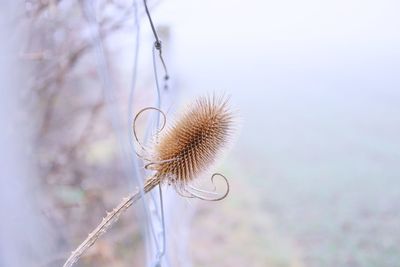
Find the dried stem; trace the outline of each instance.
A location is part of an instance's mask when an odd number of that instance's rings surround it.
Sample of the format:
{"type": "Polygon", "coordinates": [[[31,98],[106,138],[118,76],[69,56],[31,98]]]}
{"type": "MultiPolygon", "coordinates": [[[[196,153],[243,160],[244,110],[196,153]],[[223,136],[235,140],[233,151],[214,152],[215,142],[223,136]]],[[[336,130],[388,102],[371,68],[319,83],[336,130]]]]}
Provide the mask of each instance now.
{"type": "MultiPolygon", "coordinates": [[[[88,249],[99,239],[101,235],[105,233],[113,224],[117,222],[119,218],[127,209],[141,197],[139,188],[137,189],[127,197],[124,198],[119,205],[114,208],[113,211],[109,212],[106,217],[104,217],[102,221],[88,236],[71,254],[70,256],[64,264],[63,267],[70,267],[74,265],[79,259],[82,255],[88,249]]],[[[144,192],[146,193],[152,190],[156,186],[160,183],[160,179],[155,176],[147,180],[144,186],[144,192]]]]}

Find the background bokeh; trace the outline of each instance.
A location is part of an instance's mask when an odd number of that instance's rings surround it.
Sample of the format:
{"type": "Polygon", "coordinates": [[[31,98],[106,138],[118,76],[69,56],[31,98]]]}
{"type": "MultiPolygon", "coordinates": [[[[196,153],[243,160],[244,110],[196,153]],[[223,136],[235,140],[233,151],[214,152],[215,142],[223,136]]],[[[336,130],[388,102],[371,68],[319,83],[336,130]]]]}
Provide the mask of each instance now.
{"type": "Polygon", "coordinates": [[[190,88],[197,92],[210,88],[230,92],[242,116],[242,126],[240,136],[233,152],[225,163],[234,184],[230,200],[223,202],[223,210],[207,209],[210,215],[198,223],[203,231],[215,229],[214,239],[205,234],[200,241],[203,246],[207,240],[221,244],[212,253],[212,260],[195,257],[204,266],[217,266],[223,262],[227,266],[394,266],[399,265],[400,245],[399,209],[400,197],[400,75],[400,38],[398,33],[400,22],[397,12],[400,3],[393,1],[290,1],[204,1],[198,2],[178,1],[160,6],[157,14],[173,25],[175,54],[183,89],[190,88]],[[209,223],[217,215],[230,226],[209,223]],[[223,242],[217,242],[223,235],[223,242]]]}
{"type": "MultiPolygon", "coordinates": [[[[162,106],[170,121],[196,96],[214,92],[229,95],[238,118],[238,132],[227,154],[213,170],[224,173],[230,179],[231,193],[223,202],[213,203],[182,199],[170,189],[164,189],[167,229],[167,258],[162,264],[166,266],[286,267],[352,267],[363,266],[397,267],[400,261],[400,24],[398,0],[303,1],[215,0],[192,1],[164,0],[148,2],[163,44],[164,54],[171,78],[168,89],[162,91],[162,106]]],[[[135,178],[126,166],[122,146],[129,144],[129,117],[142,108],[154,104],[156,98],[152,61],[153,36],[140,0],[136,10],[130,1],[32,1],[4,5],[10,16],[3,16],[2,31],[5,60],[0,69],[2,86],[2,162],[0,206],[5,215],[0,224],[0,266],[61,266],[66,256],[99,221],[135,184],[135,178]],[[107,95],[95,45],[91,37],[92,26],[84,7],[86,2],[92,2],[104,44],[112,85],[112,97],[107,95]],[[128,109],[137,39],[140,43],[133,108],[128,109]],[[6,75],[11,70],[19,75],[6,75]],[[135,11],[139,22],[135,25],[135,11]]],[[[98,242],[80,262],[81,266],[143,266],[151,261],[144,228],[148,223],[141,202],[98,242]]],[[[158,65],[160,77],[163,69],[158,65]]]]}

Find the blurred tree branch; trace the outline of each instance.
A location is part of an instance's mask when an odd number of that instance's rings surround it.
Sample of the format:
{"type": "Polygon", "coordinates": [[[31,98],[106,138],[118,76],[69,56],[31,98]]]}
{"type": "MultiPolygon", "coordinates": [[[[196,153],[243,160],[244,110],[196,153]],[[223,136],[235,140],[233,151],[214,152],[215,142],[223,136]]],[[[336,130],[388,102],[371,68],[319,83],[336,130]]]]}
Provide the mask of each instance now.
{"type": "MultiPolygon", "coordinates": [[[[106,177],[123,177],[121,166],[110,151],[106,161],[93,162],[87,161],[87,155],[93,151],[109,149],[100,141],[114,138],[111,129],[103,111],[106,106],[96,75],[94,62],[89,56],[94,46],[90,33],[90,26],[84,16],[82,4],[88,0],[26,0],[24,16],[18,23],[27,27],[29,35],[23,51],[19,54],[21,60],[32,66],[28,95],[33,99],[36,107],[34,116],[37,120],[35,154],[38,162],[39,174],[44,189],[43,201],[51,212],[44,213],[53,224],[60,240],[57,255],[63,255],[67,241],[65,237],[78,237],[87,232],[87,228],[100,217],[107,208],[107,203],[113,200],[113,190],[123,190],[124,186],[118,184],[122,180],[114,179],[106,179],[106,177]],[[102,178],[112,189],[99,186],[102,178]],[[94,216],[86,216],[89,211],[94,216]]],[[[100,37],[105,41],[114,34],[122,31],[126,28],[132,29],[134,7],[130,1],[98,0],[97,14],[100,37]]],[[[123,234],[131,231],[133,224],[121,224],[123,234]]],[[[60,256],[56,256],[48,261],[51,266],[60,256]]]]}

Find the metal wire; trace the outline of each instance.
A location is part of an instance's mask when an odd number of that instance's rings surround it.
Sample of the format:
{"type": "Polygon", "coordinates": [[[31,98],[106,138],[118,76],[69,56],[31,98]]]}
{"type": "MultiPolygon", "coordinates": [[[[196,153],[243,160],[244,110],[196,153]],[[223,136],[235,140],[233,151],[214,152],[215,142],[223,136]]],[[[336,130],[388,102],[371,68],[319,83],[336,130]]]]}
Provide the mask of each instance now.
{"type": "Polygon", "coordinates": [[[164,60],[162,52],[162,43],[159,38],[156,30],[150,13],[147,4],[147,0],[143,0],[144,5],[146,13],[155,39],[154,48],[159,51],[159,57],[161,62],[163,66],[164,72],[164,80],[165,82],[164,89],[168,89],[168,86],[167,81],[169,80],[169,76],[167,67],[164,60]]]}
{"type": "MultiPolygon", "coordinates": [[[[157,67],[156,56],[155,50],[159,51],[159,57],[163,67],[164,71],[164,79],[165,83],[164,88],[166,89],[168,88],[167,81],[169,78],[167,67],[164,60],[162,53],[162,46],[149,11],[146,0],[143,1],[145,9],[155,40],[154,44],[152,48],[152,52],[153,70],[157,96],[156,99],[156,107],[159,111],[161,108],[161,93],[158,76],[157,67]]],[[[154,235],[154,241],[157,251],[155,260],[152,265],[155,266],[161,266],[162,259],[165,254],[166,247],[166,243],[164,207],[162,189],[159,184],[159,195],[158,193],[160,208],[160,215],[156,210],[156,215],[157,219],[161,221],[161,229],[162,243],[160,246],[158,243],[158,239],[154,235]]],[[[155,119],[156,129],[158,127],[160,120],[160,114],[158,113],[155,119]]],[[[130,98],[133,103],[133,97],[134,83],[131,90],[130,98]]],[[[149,139],[150,128],[147,129],[146,139],[149,139]]],[[[156,203],[153,194],[149,194],[152,196],[152,200],[156,203]]],[[[154,228],[153,222],[151,220],[152,228],[154,228]]],[[[150,126],[151,122],[147,125],[150,126]]],[[[129,110],[132,111],[131,107],[129,110]]],[[[134,77],[136,78],[136,74],[134,77]]]]}
{"type": "MultiPolygon", "coordinates": [[[[144,236],[146,241],[146,245],[147,245],[149,249],[149,238],[153,238],[156,242],[155,230],[151,221],[150,211],[145,200],[143,188],[143,182],[144,178],[141,174],[139,170],[139,162],[138,157],[131,151],[135,151],[135,145],[132,136],[134,136],[133,127],[129,127],[128,137],[130,146],[130,157],[133,168],[134,174],[132,177],[138,184],[141,189],[140,193],[142,197],[143,206],[145,217],[145,222],[143,226],[145,232],[144,236]]],[[[132,2],[134,12],[133,14],[134,18],[135,38],[134,55],[133,64],[131,85],[129,93],[128,108],[128,125],[133,125],[134,117],[134,95],[136,87],[139,57],[140,43],[140,37],[141,29],[139,19],[139,8],[137,0],[133,0],[133,4],[132,2]]]]}
{"type": "MultiPolygon", "coordinates": [[[[166,229],[165,224],[164,207],[162,189],[160,184],[159,187],[159,191],[160,209],[161,213],[162,233],[162,250],[160,251],[159,252],[157,256],[157,260],[154,266],[161,266],[162,257],[165,255],[166,245],[166,229]]],[[[161,109],[161,92],[158,79],[157,68],[157,64],[155,56],[155,51],[156,47],[154,44],[152,51],[153,57],[153,68],[155,81],[157,92],[158,100],[157,107],[161,109]]],[[[159,123],[160,113],[159,115],[158,113],[157,122],[157,126],[159,123]]]]}
{"type": "MultiPolygon", "coordinates": [[[[137,1],[133,1],[134,8],[135,12],[134,17],[135,15],[136,36],[135,41],[135,56],[133,69],[131,90],[129,96],[129,125],[133,125],[134,118],[133,117],[133,109],[134,93],[136,85],[137,74],[137,70],[139,51],[139,45],[140,27],[137,1]]],[[[153,223],[151,219],[150,212],[147,206],[145,207],[150,220],[150,226],[155,246],[157,251],[155,262],[160,265],[162,256],[165,254],[165,227],[164,214],[163,203],[162,190],[159,186],[159,198],[161,209],[162,243],[162,247],[161,249],[158,243],[158,239],[156,237],[153,223]]],[[[132,136],[136,136],[134,132],[134,127],[130,127],[131,130],[129,138],[131,146],[131,151],[135,151],[135,149],[132,136]]],[[[161,96],[158,84],[158,79],[156,80],[157,86],[157,103],[156,105],[159,109],[161,106],[161,96]]],[[[138,174],[139,165],[138,164],[138,158],[133,155],[133,162],[136,173],[138,174]]],[[[151,198],[154,204],[156,202],[153,195],[150,194],[151,198]]],[[[159,114],[156,120],[157,121],[156,125],[158,126],[159,122],[159,114]]],[[[153,30],[155,26],[152,24],[153,30]]],[[[147,5],[145,6],[147,10],[148,13],[147,5]]],[[[160,219],[157,215],[157,219],[160,220],[160,219]]],[[[150,126],[151,122],[147,125],[150,126]]]]}

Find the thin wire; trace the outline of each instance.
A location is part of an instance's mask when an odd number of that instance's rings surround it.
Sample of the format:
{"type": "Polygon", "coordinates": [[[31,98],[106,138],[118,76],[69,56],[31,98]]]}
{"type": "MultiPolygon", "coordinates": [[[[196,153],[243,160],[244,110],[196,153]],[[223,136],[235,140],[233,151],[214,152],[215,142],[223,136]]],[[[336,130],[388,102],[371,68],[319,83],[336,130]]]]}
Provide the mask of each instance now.
{"type": "MultiPolygon", "coordinates": [[[[157,103],[156,107],[161,110],[161,93],[158,76],[156,57],[156,50],[160,51],[159,52],[159,56],[163,66],[165,73],[164,79],[165,81],[165,89],[168,89],[167,82],[169,78],[168,73],[166,65],[162,56],[162,47],[156,31],[149,11],[147,6],[147,2],[148,1],[144,0],[145,9],[155,38],[156,39],[152,49],[153,69],[155,82],[157,93],[157,103]]],[[[165,255],[166,243],[166,230],[165,223],[164,208],[162,190],[161,185],[159,185],[159,194],[161,215],[162,231],[162,250],[158,253],[157,257],[157,261],[155,262],[154,266],[161,266],[161,258],[165,255]]],[[[156,125],[159,125],[160,114],[157,114],[157,120],[156,125]]]]}
{"type": "MultiPolygon", "coordinates": [[[[161,112],[163,114],[161,110],[161,92],[159,84],[156,63],[155,50],[153,45],[153,69],[156,87],[157,96],[155,104],[156,108],[146,108],[143,110],[150,109],[155,109],[160,111],[155,118],[155,123],[149,123],[145,134],[144,142],[150,138],[152,130],[152,125],[155,125],[159,132],[159,125],[161,112]]],[[[158,220],[161,221],[161,227],[162,243],[164,244],[166,239],[165,232],[165,223],[162,197],[162,193],[159,200],[160,204],[161,216],[157,211],[157,207],[155,204],[156,210],[155,215],[158,220]]],[[[157,236],[155,234],[154,240],[156,247],[157,252],[155,261],[152,266],[161,266],[161,260],[165,253],[165,248],[159,248],[163,245],[159,245],[157,236]]],[[[157,202],[153,193],[150,193],[150,198],[154,203],[158,203],[157,202]]],[[[152,229],[154,229],[153,221],[152,223],[152,229]]],[[[135,131],[134,134],[136,136],[135,131]]]]}
{"type": "Polygon", "coordinates": [[[166,247],[165,229],[164,210],[163,198],[162,189],[160,185],[158,186],[159,190],[159,194],[161,209],[162,226],[163,232],[162,248],[161,252],[158,257],[158,261],[160,262],[162,257],[164,256],[166,247]]]}
{"type": "Polygon", "coordinates": [[[145,8],[146,13],[152,30],[155,40],[154,46],[159,52],[159,57],[164,69],[164,78],[165,84],[164,89],[168,89],[167,81],[169,80],[169,76],[167,67],[164,60],[162,53],[162,44],[159,38],[149,11],[147,4],[147,0],[143,0],[143,1],[145,8]]]}
{"type": "MultiPolygon", "coordinates": [[[[137,78],[139,56],[140,44],[140,35],[141,31],[139,19],[139,9],[138,5],[137,0],[133,0],[134,17],[135,33],[136,33],[135,38],[134,57],[132,73],[132,78],[130,90],[129,94],[128,107],[128,125],[132,125],[134,120],[133,112],[134,104],[134,95],[136,86],[137,78]]],[[[148,234],[142,234],[145,236],[146,244],[149,245],[150,243],[149,239],[152,237],[156,241],[155,232],[151,219],[150,212],[145,200],[143,186],[143,179],[139,171],[139,164],[138,157],[132,153],[130,153],[130,158],[132,163],[134,174],[133,179],[137,181],[140,189],[141,198],[143,203],[143,207],[145,215],[144,232],[148,234]]],[[[131,152],[136,151],[134,143],[132,137],[134,135],[132,127],[129,127],[128,136],[130,147],[131,152]]]]}
{"type": "MultiPolygon", "coordinates": [[[[155,49],[156,49],[155,45],[153,45],[152,52],[153,65],[153,69],[155,81],[157,93],[157,108],[160,109],[161,107],[161,92],[159,84],[157,69],[157,66],[155,54],[155,49]]],[[[157,121],[157,126],[159,122],[160,121],[157,121]]],[[[158,116],[159,118],[159,115],[158,116]]]]}
{"type": "MultiPolygon", "coordinates": [[[[162,46],[153,22],[147,5],[147,1],[145,0],[143,2],[147,16],[149,20],[150,25],[155,38],[155,42],[152,49],[153,69],[155,82],[156,86],[157,96],[157,101],[156,106],[160,111],[161,107],[161,92],[160,88],[159,83],[156,58],[155,54],[155,50],[159,50],[159,57],[164,69],[164,81],[165,83],[164,88],[166,89],[168,88],[167,81],[169,78],[168,71],[164,60],[162,54],[162,46]]],[[[166,244],[165,223],[164,208],[162,190],[161,186],[159,184],[159,196],[161,217],[162,231],[162,248],[161,250],[157,247],[158,252],[156,256],[156,261],[153,266],[161,266],[161,260],[165,253],[166,244]]],[[[156,117],[156,127],[158,128],[160,117],[159,112],[156,117]]],[[[157,218],[159,215],[157,211],[157,218]]],[[[156,244],[157,246],[157,242],[155,239],[156,244]]]]}
{"type": "Polygon", "coordinates": [[[147,5],[147,0],[143,0],[146,13],[149,20],[152,31],[156,40],[156,43],[160,44],[161,43],[160,41],[157,33],[153,22],[147,5]]]}
{"type": "MultiPolygon", "coordinates": [[[[161,262],[162,258],[165,254],[166,235],[165,222],[164,212],[163,199],[161,185],[158,185],[159,189],[160,213],[161,212],[162,242],[162,249],[159,249],[157,254],[156,256],[156,260],[153,266],[161,266],[161,262]]],[[[155,45],[153,45],[152,53],[153,57],[153,69],[156,88],[157,94],[157,101],[156,106],[159,110],[161,107],[161,92],[159,84],[157,70],[155,54],[155,45]]],[[[160,117],[160,112],[156,117],[156,124],[158,127],[159,123],[160,117]]]]}
{"type": "MultiPolygon", "coordinates": [[[[133,114],[133,107],[134,93],[136,84],[137,74],[137,70],[139,51],[139,46],[140,26],[138,12],[138,8],[137,1],[134,1],[135,16],[136,34],[135,57],[133,69],[132,80],[132,84],[130,93],[129,98],[129,114],[133,114]]],[[[145,205],[146,217],[150,217],[150,224],[151,232],[156,247],[157,253],[157,258],[156,260],[159,264],[161,258],[165,253],[165,239],[165,225],[162,193],[161,188],[159,185],[160,195],[161,210],[162,238],[162,246],[161,250],[158,244],[158,239],[155,234],[154,226],[151,219],[150,212],[148,209],[147,205],[145,205]]],[[[132,137],[135,133],[134,132],[134,128],[130,126],[130,134],[129,138],[131,146],[131,150],[135,152],[135,146],[132,137]]],[[[133,163],[136,174],[136,177],[139,177],[139,167],[137,158],[132,154],[133,163]]],[[[161,96],[158,84],[157,84],[157,107],[160,108],[161,104],[161,96]]],[[[133,116],[129,116],[129,125],[134,125],[134,120],[133,116]]],[[[156,202],[152,194],[150,194],[151,198],[154,203],[156,202]]],[[[157,119],[157,127],[159,123],[159,113],[157,119]]],[[[160,219],[157,212],[157,219],[160,219]]],[[[146,227],[147,231],[149,230],[147,224],[146,227]]],[[[158,78],[156,82],[158,83],[158,78]]]]}

